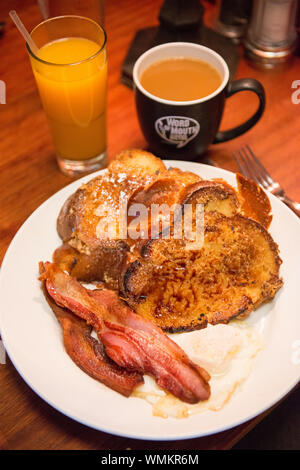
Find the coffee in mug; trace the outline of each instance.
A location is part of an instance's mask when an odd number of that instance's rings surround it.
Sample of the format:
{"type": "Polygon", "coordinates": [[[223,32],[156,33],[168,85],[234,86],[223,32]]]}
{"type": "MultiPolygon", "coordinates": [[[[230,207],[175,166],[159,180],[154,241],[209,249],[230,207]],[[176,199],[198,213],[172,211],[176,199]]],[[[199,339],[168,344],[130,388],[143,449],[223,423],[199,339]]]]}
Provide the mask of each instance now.
{"type": "Polygon", "coordinates": [[[175,101],[185,101],[196,100],[209,95],[220,87],[222,80],[221,76],[215,67],[208,63],[198,59],[190,57],[174,57],[163,60],[154,63],[147,67],[141,76],[140,80],[142,87],[150,93],[160,98],[175,101]]]}
{"type": "Polygon", "coordinates": [[[257,80],[250,78],[241,79],[229,82],[229,72],[227,64],[221,56],[211,49],[194,43],[174,42],[160,45],[150,49],[140,56],[134,65],[133,76],[135,91],[135,98],[138,117],[141,128],[152,152],[163,158],[190,160],[197,160],[205,151],[209,145],[230,140],[242,134],[255,125],[262,115],[265,105],[265,95],[263,87],[257,80]],[[259,97],[259,105],[252,117],[233,129],[222,131],[218,131],[224,109],[226,98],[240,91],[252,91],[259,97]]]}

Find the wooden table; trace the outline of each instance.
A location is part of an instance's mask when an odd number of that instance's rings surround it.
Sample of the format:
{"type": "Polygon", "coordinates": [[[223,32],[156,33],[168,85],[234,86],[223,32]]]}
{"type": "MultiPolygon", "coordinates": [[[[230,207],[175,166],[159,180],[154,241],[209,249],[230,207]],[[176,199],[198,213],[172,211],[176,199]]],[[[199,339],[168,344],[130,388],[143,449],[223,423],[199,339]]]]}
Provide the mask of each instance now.
{"type": "MultiPolygon", "coordinates": [[[[11,240],[23,222],[39,205],[72,180],[59,172],[55,160],[53,146],[23,41],[8,17],[8,11],[13,8],[17,10],[28,28],[32,28],[41,20],[36,1],[9,0],[0,2],[0,19],[7,22],[6,33],[0,40],[0,79],[5,81],[7,88],[7,104],[0,106],[0,259],[2,259],[11,240]]],[[[25,384],[8,359],[6,365],[0,365],[0,449],[164,449],[229,449],[262,419],[264,414],[245,424],[228,431],[204,438],[177,442],[148,442],[116,437],[90,429],[64,416],[45,403],[25,384]]],[[[267,103],[265,114],[259,123],[245,135],[228,143],[212,147],[207,154],[216,166],[235,171],[236,167],[231,153],[245,143],[249,143],[273,176],[285,187],[292,198],[300,201],[299,117],[300,105],[291,104],[292,80],[300,80],[300,58],[296,59],[291,67],[279,72],[268,72],[256,70],[242,58],[238,68],[237,77],[253,77],[259,79],[265,87],[267,103]]],[[[106,1],[106,28],[108,35],[109,67],[108,126],[109,156],[110,160],[122,149],[147,146],[137,123],[133,92],[120,83],[120,67],[136,30],[157,23],[157,17],[162,1],[141,2],[135,0],[106,1]]],[[[241,122],[252,113],[257,104],[255,96],[246,92],[228,99],[222,125],[223,130],[241,122]]],[[[207,4],[207,18],[211,16],[211,7],[207,4]]]]}

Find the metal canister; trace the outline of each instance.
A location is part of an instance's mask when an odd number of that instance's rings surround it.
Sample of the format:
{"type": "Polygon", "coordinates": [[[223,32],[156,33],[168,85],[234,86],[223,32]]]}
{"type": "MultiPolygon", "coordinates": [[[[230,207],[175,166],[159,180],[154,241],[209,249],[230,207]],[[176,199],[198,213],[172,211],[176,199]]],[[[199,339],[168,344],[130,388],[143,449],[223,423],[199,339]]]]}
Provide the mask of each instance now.
{"type": "Polygon", "coordinates": [[[246,56],[260,66],[264,68],[273,68],[290,60],[295,49],[297,37],[296,28],[296,20],[297,0],[254,0],[254,3],[250,23],[244,43],[246,56]]]}

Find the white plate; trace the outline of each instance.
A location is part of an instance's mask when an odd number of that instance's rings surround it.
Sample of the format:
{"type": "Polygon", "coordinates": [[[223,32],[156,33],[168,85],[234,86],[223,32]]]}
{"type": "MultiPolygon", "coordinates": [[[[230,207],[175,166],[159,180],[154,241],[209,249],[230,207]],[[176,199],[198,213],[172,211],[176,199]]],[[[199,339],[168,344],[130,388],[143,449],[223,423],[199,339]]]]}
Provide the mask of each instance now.
{"type": "MultiPolygon", "coordinates": [[[[54,195],[39,207],[27,220],[19,230],[8,249],[1,269],[0,280],[1,311],[0,322],[3,341],[10,358],[18,371],[30,387],[49,404],[69,417],[96,429],[123,436],[143,439],[170,440],[198,437],[222,431],[244,422],[264,411],[288,393],[298,381],[300,373],[300,307],[299,303],[300,255],[299,249],[300,231],[300,220],[282,203],[270,194],[274,217],[270,229],[273,238],[279,245],[283,264],[280,270],[285,283],[272,302],[261,307],[250,316],[250,321],[261,333],[266,345],[256,358],[253,371],[242,387],[222,410],[217,412],[208,411],[180,420],[172,418],[164,419],[152,416],[152,408],[145,401],[138,398],[127,399],[94,380],[80,370],[65,353],[62,341],[60,326],[43,297],[38,279],[38,261],[51,260],[52,251],[61,243],[56,231],[56,218],[65,199],[78,188],[81,183],[90,179],[93,174],[71,184],[54,195]]],[[[195,172],[205,178],[221,177],[235,186],[235,174],[220,169],[201,164],[176,161],[167,161],[168,165],[195,172]]]]}

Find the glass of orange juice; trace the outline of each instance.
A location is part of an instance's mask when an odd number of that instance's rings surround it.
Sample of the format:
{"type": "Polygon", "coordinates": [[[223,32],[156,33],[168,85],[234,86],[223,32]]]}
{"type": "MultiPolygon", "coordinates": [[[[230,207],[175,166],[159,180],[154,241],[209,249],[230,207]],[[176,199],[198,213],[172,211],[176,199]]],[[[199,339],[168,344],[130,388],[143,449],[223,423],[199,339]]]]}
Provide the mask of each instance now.
{"type": "Polygon", "coordinates": [[[107,96],[107,65],[106,34],[103,28],[97,23],[90,19],[79,16],[67,15],[49,19],[36,26],[31,33],[31,37],[38,47],[38,52],[34,53],[27,44],[31,62],[43,106],[47,116],[53,138],[57,156],[58,164],[63,173],[71,175],[92,171],[103,167],[107,164],[106,151],[106,118],[107,96]]]}

